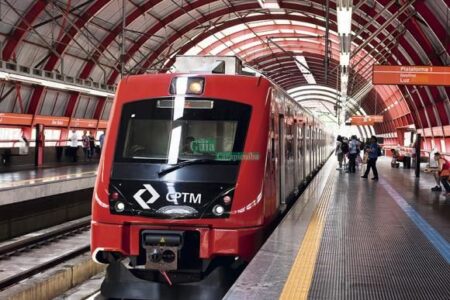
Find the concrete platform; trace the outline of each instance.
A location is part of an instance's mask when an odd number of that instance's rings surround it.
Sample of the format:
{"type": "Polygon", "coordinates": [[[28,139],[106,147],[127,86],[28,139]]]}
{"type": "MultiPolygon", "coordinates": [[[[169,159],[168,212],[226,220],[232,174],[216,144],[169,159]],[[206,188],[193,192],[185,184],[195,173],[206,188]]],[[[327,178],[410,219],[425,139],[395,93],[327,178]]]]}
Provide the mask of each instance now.
{"type": "Polygon", "coordinates": [[[68,166],[54,168],[36,169],[6,173],[0,173],[0,206],[38,198],[46,197],[90,188],[94,186],[97,168],[97,164],[84,164],[86,165],[68,166]]]}
{"type": "Polygon", "coordinates": [[[226,299],[450,299],[450,198],[430,190],[435,184],[431,175],[424,174],[417,180],[412,169],[391,169],[389,158],[381,158],[378,164],[380,177],[379,182],[361,178],[362,173],[350,174],[335,170],[335,158],[331,159],[319,173],[292,209],[226,295],[226,299]]]}

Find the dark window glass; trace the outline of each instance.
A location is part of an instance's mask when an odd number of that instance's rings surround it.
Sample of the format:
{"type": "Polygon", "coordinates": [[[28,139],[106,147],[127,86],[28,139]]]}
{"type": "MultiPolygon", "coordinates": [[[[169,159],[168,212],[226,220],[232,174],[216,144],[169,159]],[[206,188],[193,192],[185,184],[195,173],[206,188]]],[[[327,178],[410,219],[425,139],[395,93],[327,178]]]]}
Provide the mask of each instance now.
{"type": "Polygon", "coordinates": [[[198,99],[190,97],[181,99],[172,96],[172,98],[143,100],[125,104],[122,111],[121,123],[115,157],[116,161],[149,161],[175,163],[185,160],[206,158],[221,161],[232,161],[238,156],[231,153],[242,153],[251,112],[251,106],[226,100],[198,99]]]}

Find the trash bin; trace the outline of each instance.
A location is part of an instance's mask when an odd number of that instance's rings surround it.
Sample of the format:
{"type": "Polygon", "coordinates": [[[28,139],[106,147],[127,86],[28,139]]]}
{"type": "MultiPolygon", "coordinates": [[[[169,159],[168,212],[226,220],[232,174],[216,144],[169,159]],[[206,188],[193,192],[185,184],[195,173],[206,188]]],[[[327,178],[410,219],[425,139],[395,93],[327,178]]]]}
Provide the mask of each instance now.
{"type": "Polygon", "coordinates": [[[411,157],[409,156],[405,156],[403,159],[403,167],[406,169],[410,169],[411,167],[411,157]]]}

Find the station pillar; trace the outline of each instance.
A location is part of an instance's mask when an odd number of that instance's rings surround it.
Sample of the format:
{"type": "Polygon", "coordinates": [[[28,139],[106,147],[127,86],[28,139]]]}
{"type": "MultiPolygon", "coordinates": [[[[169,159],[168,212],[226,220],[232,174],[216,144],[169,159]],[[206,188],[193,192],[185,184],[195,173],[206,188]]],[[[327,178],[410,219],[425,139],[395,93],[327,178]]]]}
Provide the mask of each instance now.
{"type": "Polygon", "coordinates": [[[415,171],[415,175],[418,179],[420,176],[420,167],[421,149],[421,142],[422,144],[421,138],[421,134],[417,134],[417,137],[415,145],[416,160],[415,171]]]}
{"type": "Polygon", "coordinates": [[[44,158],[45,137],[44,132],[44,125],[40,124],[36,124],[35,127],[36,128],[35,135],[35,142],[36,140],[35,147],[35,166],[40,166],[43,164],[44,158]]]}

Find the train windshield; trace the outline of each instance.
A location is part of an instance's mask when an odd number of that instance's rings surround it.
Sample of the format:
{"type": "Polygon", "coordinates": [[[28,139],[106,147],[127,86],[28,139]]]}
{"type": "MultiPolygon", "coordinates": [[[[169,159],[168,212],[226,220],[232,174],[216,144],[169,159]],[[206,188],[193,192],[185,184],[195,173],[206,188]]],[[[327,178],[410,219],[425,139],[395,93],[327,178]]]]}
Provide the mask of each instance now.
{"type": "Polygon", "coordinates": [[[246,134],[251,112],[251,106],[226,100],[212,100],[178,97],[139,101],[124,105],[122,113],[121,128],[118,141],[124,142],[117,144],[116,161],[140,161],[147,160],[170,164],[177,164],[184,161],[204,159],[210,161],[236,162],[240,160],[244,146],[246,134]]]}

